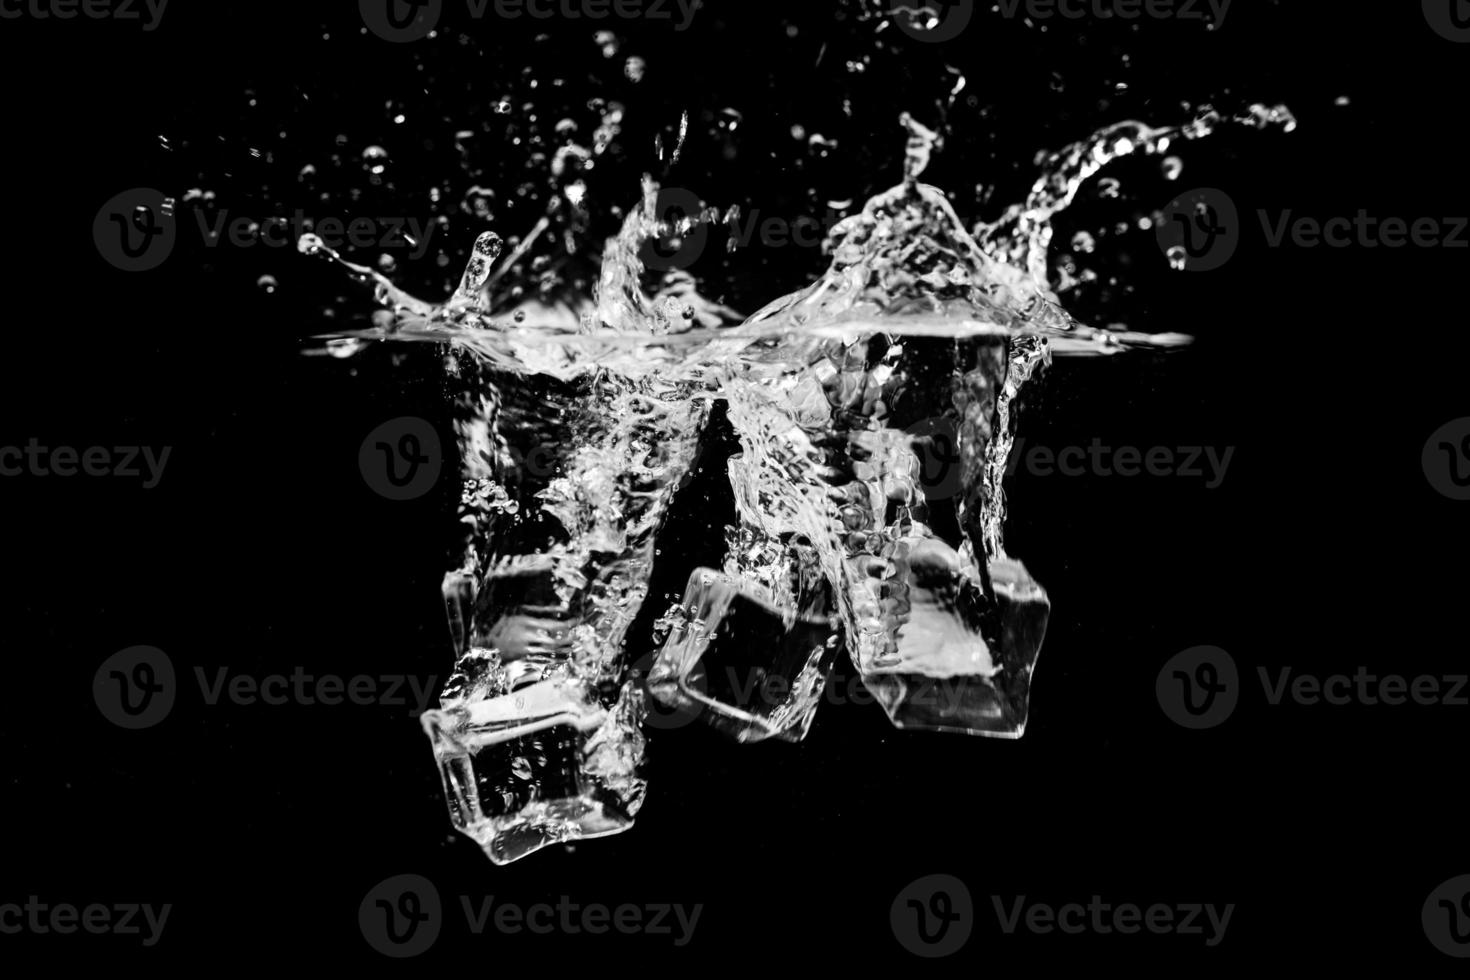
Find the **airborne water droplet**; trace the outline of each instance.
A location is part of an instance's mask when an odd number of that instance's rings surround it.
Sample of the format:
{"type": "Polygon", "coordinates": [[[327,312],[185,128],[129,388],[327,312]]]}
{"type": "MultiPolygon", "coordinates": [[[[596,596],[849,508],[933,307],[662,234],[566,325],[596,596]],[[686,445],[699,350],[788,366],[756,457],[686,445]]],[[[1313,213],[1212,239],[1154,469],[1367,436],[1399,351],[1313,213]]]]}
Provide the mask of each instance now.
{"type": "Polygon", "coordinates": [[[373,145],[366,148],[362,153],[363,166],[371,173],[375,175],[381,175],[386,171],[389,158],[387,150],[380,146],[373,145]]]}

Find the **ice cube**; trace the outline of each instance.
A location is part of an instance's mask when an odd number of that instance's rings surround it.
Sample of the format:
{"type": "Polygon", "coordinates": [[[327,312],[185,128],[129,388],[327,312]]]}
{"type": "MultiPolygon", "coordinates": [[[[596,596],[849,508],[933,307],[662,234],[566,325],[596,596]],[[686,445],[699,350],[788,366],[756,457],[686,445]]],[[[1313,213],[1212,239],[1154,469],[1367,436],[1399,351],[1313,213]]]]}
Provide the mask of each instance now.
{"type": "Polygon", "coordinates": [[[988,599],[974,569],[964,569],[957,553],[941,540],[931,538],[900,544],[895,573],[884,585],[882,599],[890,631],[860,638],[858,660],[861,679],[896,727],[1018,738],[1024,733],[1028,712],[1030,680],[1044,636],[1050,607],[1045,593],[1018,561],[1001,559],[990,562],[987,570],[995,599],[988,599]]]}
{"type": "Polygon", "coordinates": [[[702,567],[692,574],[685,592],[686,621],[672,630],[649,671],[648,690],[658,701],[679,712],[680,723],[696,716],[743,743],[773,738],[799,742],[810,728],[838,648],[838,630],[831,618],[777,607],[760,589],[744,584],[734,576],[702,567]]]}
{"type": "Polygon", "coordinates": [[[454,685],[469,695],[422,715],[440,769],[454,826],[477,842],[496,865],[509,863],[552,844],[604,836],[627,830],[641,805],[646,784],[637,771],[643,755],[642,692],[627,684],[611,708],[604,708],[592,691],[579,681],[551,678],[495,696],[485,696],[487,685],[471,682],[454,685]]]}

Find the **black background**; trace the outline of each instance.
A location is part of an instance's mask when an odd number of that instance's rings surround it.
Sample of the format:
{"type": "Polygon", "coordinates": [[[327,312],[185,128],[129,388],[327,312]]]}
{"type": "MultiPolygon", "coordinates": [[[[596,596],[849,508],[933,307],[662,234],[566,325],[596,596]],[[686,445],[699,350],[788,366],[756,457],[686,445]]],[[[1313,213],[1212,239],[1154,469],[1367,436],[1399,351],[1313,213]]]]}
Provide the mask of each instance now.
{"type": "MultiPolygon", "coordinates": [[[[958,40],[925,46],[829,4],[711,3],[683,35],[662,24],[613,24],[626,41],[618,59],[602,59],[587,24],[475,25],[408,47],[361,35],[355,10],[174,0],[157,32],[118,22],[0,20],[6,123],[5,329],[0,444],[174,446],[165,480],[152,491],[121,480],[3,478],[6,645],[2,901],[173,903],[157,948],[123,936],[0,936],[0,956],[280,964],[379,960],[358,931],[357,903],[381,878],[410,872],[432,878],[449,908],[443,936],[414,966],[536,972],[577,968],[917,966],[889,929],[889,903],[915,877],[952,873],[975,896],[975,933],[948,966],[969,970],[1084,958],[1092,963],[1394,963],[1415,973],[1457,966],[1425,941],[1419,909],[1433,887],[1470,869],[1462,811],[1467,707],[1267,706],[1255,670],[1463,674],[1464,507],[1432,490],[1419,462],[1428,435],[1465,410],[1462,249],[1268,249],[1254,212],[1418,218],[1469,214],[1462,147],[1469,47],[1436,36],[1417,4],[1238,4],[1217,33],[1181,23],[1023,25],[984,11],[958,40]],[[1127,194],[1109,221],[1198,185],[1225,188],[1248,217],[1236,258],[1215,273],[1170,273],[1147,234],[1117,245],[1131,297],[1079,296],[1079,316],[1198,336],[1187,353],[1056,363],[1028,406],[1021,429],[1030,444],[1236,447],[1218,490],[1186,478],[1015,477],[1008,545],[1048,589],[1054,606],[1025,739],[1013,742],[894,731],[875,706],[826,705],[805,743],[738,747],[697,726],[652,739],[650,796],[632,832],[495,868],[450,828],[428,746],[408,708],[204,705],[192,671],[445,674],[451,664],[438,591],[452,488],[393,504],[363,485],[356,450],[370,428],[400,414],[445,421],[430,351],[373,349],[349,362],[298,354],[337,293],[344,320],[370,307],[328,268],[295,255],[181,246],[159,271],[126,275],[101,260],[90,233],[99,206],[127,187],[208,188],[247,215],[347,133],[350,147],[389,145],[398,186],[364,207],[413,198],[419,173],[446,177],[459,195],[451,136],[517,78],[563,76],[568,106],[600,93],[628,105],[627,126],[598,202],[633,203],[640,173],[781,215],[880,190],[897,180],[904,109],[933,124],[956,76],[968,84],[948,112],[949,140],[928,174],[971,219],[1018,199],[1037,172],[1032,158],[1122,118],[1184,122],[1182,104],[1288,103],[1301,123],[1294,134],[1232,132],[1187,148],[1177,185],[1157,177],[1158,160],[1118,169],[1127,194]],[[703,903],[693,944],[675,951],[667,937],[468,935],[458,895],[512,902],[703,903]],[[1225,943],[1207,950],[1200,937],[1003,935],[990,896],[1057,903],[1235,903],[1225,943]],[[100,717],[89,689],[103,659],[136,643],[165,649],[184,678],[185,695],[157,728],[126,733],[100,717]],[[1159,710],[1154,679],[1169,656],[1200,643],[1228,649],[1245,677],[1240,708],[1218,729],[1186,732],[1159,710]],[[672,134],[683,109],[693,117],[686,158],[671,172],[654,158],[653,134],[672,134]],[[792,124],[837,141],[832,154],[793,153],[792,124]],[[642,83],[620,78],[625,55],[648,60],[642,83]],[[725,108],[742,114],[738,130],[716,130],[725,108]]],[[[693,273],[742,311],[809,279],[823,262],[812,250],[756,248],[693,273]]],[[[656,592],[677,591],[690,561],[718,549],[704,523],[728,508],[713,470],[691,489],[667,534],[656,592]]],[[[479,226],[457,221],[440,241],[458,270],[479,226]]],[[[406,269],[406,283],[437,299],[438,271],[406,269]]]]}

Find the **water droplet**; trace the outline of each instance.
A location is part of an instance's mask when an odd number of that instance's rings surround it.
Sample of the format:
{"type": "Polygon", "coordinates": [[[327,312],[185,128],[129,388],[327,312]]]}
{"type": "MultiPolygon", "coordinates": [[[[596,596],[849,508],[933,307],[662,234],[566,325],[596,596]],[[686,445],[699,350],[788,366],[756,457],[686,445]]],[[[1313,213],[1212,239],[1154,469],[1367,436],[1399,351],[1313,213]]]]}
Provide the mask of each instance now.
{"type": "Polygon", "coordinates": [[[366,148],[362,154],[363,165],[371,174],[380,175],[386,171],[389,158],[388,151],[379,145],[373,145],[366,148]]]}

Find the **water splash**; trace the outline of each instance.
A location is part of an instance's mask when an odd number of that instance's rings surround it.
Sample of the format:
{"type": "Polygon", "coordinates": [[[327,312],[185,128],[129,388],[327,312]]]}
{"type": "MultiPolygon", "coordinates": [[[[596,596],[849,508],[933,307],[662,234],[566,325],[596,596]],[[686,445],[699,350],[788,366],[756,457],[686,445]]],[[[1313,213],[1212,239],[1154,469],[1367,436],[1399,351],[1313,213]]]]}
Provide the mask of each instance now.
{"type": "Polygon", "coordinates": [[[1043,173],[1034,184],[1024,203],[1011,206],[997,222],[976,226],[976,237],[1001,259],[1025,269],[1036,283],[1050,283],[1048,263],[1054,217],[1072,204],[1083,185],[1106,166],[1129,155],[1165,155],[1179,143],[1211,136],[1224,124],[1259,129],[1278,128],[1291,133],[1298,124],[1287,106],[1254,104],[1242,112],[1226,117],[1211,107],[1203,107],[1190,123],[1158,128],[1133,120],[1113,124],[1043,159],[1043,173]]]}
{"type": "Polygon", "coordinates": [[[658,213],[658,184],[645,177],[641,199],[603,249],[592,298],[493,291],[536,239],[561,232],[576,213],[552,208],[497,269],[504,243],[493,232],[480,235],[457,290],[443,305],[411,298],[376,271],[349,263],[310,235],[301,251],[330,259],[373,289],[388,321],[333,342],[386,339],[444,344],[463,468],[462,543],[443,585],[459,662],[437,710],[424,715],[457,825],[502,863],[552,843],[616,832],[629,826],[642,801],[645,694],[702,717],[741,740],[800,739],[809,728],[835,652],[843,647],[895,725],[1019,738],[1027,721],[1030,681],[1051,608],[1045,592],[1004,548],[1004,477],[1015,434],[1016,404],[1051,357],[1179,346],[1189,338],[1087,327],[1063,309],[1048,273],[1053,220],[1104,166],[1131,153],[1161,154],[1226,124],[1293,127],[1286,109],[1257,106],[1228,120],[1211,110],[1173,128],[1124,121],[1050,156],[1026,201],[969,231],[939,188],[920,182],[941,137],[907,113],[902,181],[832,228],[825,245],[832,263],[816,281],[746,317],[704,298],[687,273],[669,272],[649,295],[644,247],[721,221],[714,207],[671,219],[658,213]],[[644,672],[625,642],[644,601],[658,532],[700,453],[708,411],[721,403],[741,443],[726,465],[737,514],[721,569],[692,569],[684,596],[658,620],[661,643],[644,672]],[[959,483],[951,495],[925,493],[918,460],[938,421],[956,440],[959,483]]]}

